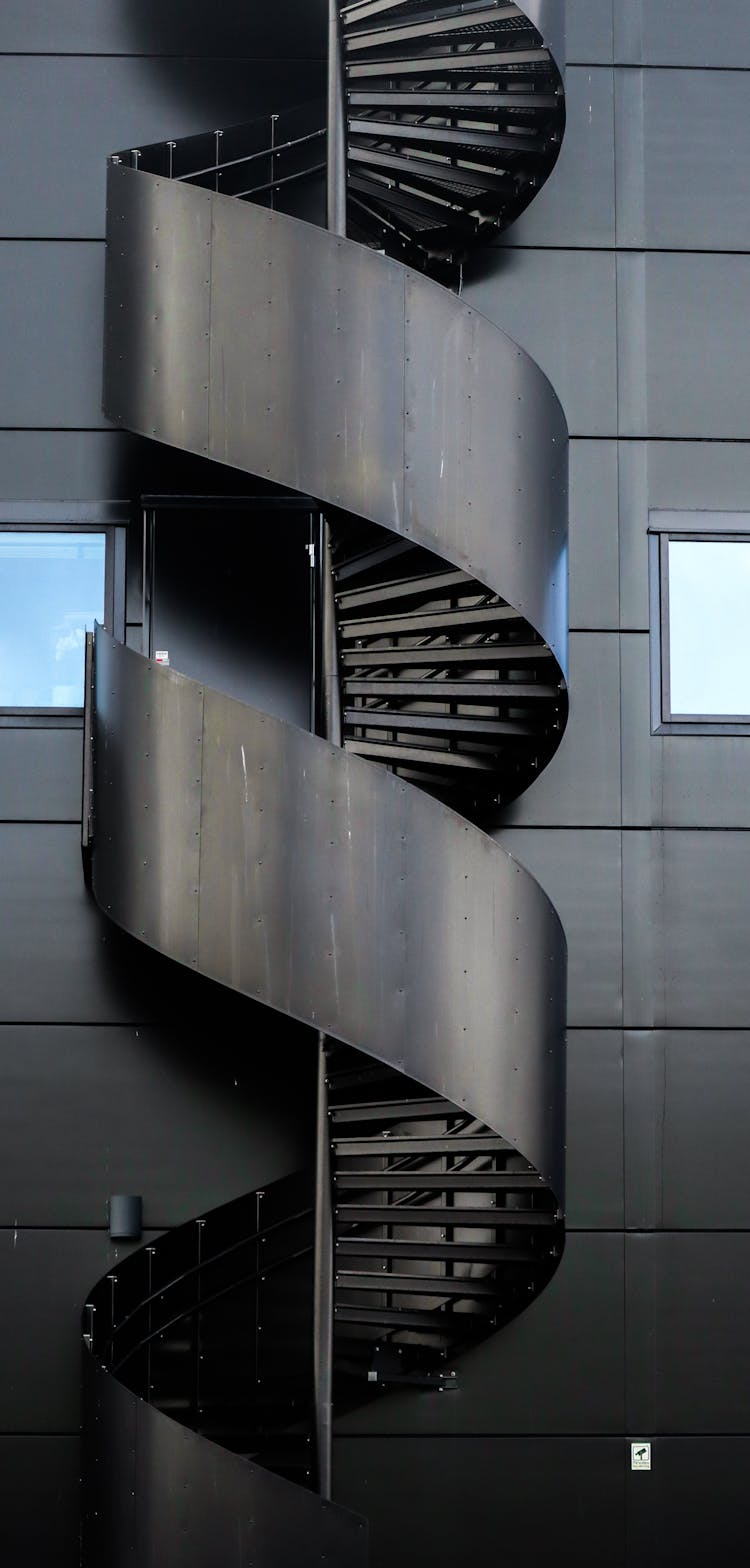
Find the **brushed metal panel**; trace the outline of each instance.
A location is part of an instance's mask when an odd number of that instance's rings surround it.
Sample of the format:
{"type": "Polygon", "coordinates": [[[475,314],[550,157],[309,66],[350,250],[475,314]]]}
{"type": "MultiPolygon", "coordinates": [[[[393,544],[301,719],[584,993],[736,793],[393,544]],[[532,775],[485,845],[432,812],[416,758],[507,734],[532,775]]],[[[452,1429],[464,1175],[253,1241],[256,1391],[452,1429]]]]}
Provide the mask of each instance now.
{"type": "Polygon", "coordinates": [[[572,436],[615,436],[617,429],[616,307],[615,259],[613,255],[582,251],[514,250],[510,248],[482,252],[486,264],[482,275],[465,279],[463,297],[518,342],[545,372],[561,400],[572,436]]]}
{"type": "Polygon", "coordinates": [[[80,822],[81,808],[83,736],[81,730],[29,729],[0,729],[0,820],[11,821],[80,822]]]}
{"type": "Polygon", "coordinates": [[[552,53],[561,71],[565,68],[565,44],[566,6],[565,0],[524,0],[522,8],[525,15],[529,18],[540,33],[545,43],[552,53]]]}
{"type": "Polygon", "coordinates": [[[659,735],[651,734],[649,639],[646,633],[622,637],[621,659],[622,673],[621,713],[622,717],[623,821],[626,826],[681,828],[750,828],[750,795],[747,788],[748,750],[745,736],[659,735]]]}
{"type": "Polygon", "coordinates": [[[567,1230],[613,1230],[623,1228],[623,1037],[619,1030],[571,1029],[568,1033],[567,1056],[567,1230]]]}
{"type": "Polygon", "coordinates": [[[109,168],[108,183],[104,410],[115,423],[175,445],[208,452],[208,397],[211,210],[209,193],[177,182],[141,176],[119,164],[109,168]]]}
{"type": "Polygon", "coordinates": [[[570,638],[570,667],[571,709],[565,733],[551,762],[524,795],[503,810],[501,821],[505,826],[619,826],[621,818],[620,699],[620,640],[616,633],[573,633],[570,638]]]}
{"type": "Polygon", "coordinates": [[[615,71],[617,174],[617,236],[619,246],[695,250],[747,251],[750,241],[750,82],[746,71],[676,70],[615,71]],[[732,155],[727,156],[728,138],[732,155]]]}
{"type": "Polygon", "coordinates": [[[539,880],[561,917],[568,944],[569,971],[568,986],[568,1021],[570,1027],[618,1027],[622,1020],[622,937],[620,832],[607,829],[526,828],[504,827],[492,835],[539,880]]]}
{"type": "Polygon", "coordinates": [[[4,1558],[7,1564],[30,1562],[49,1568],[78,1568],[80,1561],[79,1497],[81,1460],[79,1439],[74,1436],[2,1436],[0,1440],[0,1512],[4,1558]]]}
{"type": "Polygon", "coordinates": [[[215,55],[284,58],[292,39],[296,59],[321,58],[325,55],[327,14],[326,0],[277,0],[273,7],[237,7],[236,0],[216,0],[208,10],[202,0],[160,0],[156,7],[151,0],[127,0],[127,4],[112,5],[111,0],[78,0],[67,16],[61,12],[58,0],[3,0],[3,48],[10,53],[37,53],[116,54],[154,56],[215,55]]]}
{"type": "Polygon", "coordinates": [[[525,353],[447,291],[410,273],[406,281],[406,339],[404,464],[405,468],[404,532],[426,546],[437,540],[438,551],[473,573],[482,582],[506,586],[500,591],[539,629],[563,662],[567,627],[567,433],[563,414],[552,388],[525,353]]]}
{"type": "Polygon", "coordinates": [[[0,1026],[0,1226],[107,1227],[107,1199],[112,1192],[143,1194],[145,1226],[154,1230],[177,1224],[307,1165],[312,1134],[314,1063],[307,1036],[238,998],[212,994],[204,1012],[190,989],[168,1024],[131,1026],[0,1026]],[[235,1043],[241,1030],[252,1064],[239,1063],[235,1043]],[[205,1050],[207,1030],[211,1030],[211,1052],[205,1050]]]}
{"type": "Polygon", "coordinates": [[[206,974],[404,1069],[511,1138],[560,1191],[565,966],[563,941],[556,915],[536,884],[486,837],[435,801],[377,768],[277,719],[194,684],[118,646],[100,630],[97,683],[103,706],[96,743],[104,799],[96,811],[96,895],[120,925],[206,974]],[[195,951],[195,869],[198,780],[202,779],[199,942],[195,951]],[[117,734],[129,736],[129,754],[118,758],[119,784],[107,756],[117,734]],[[150,716],[160,715],[162,740],[153,747],[150,716]],[[158,853],[158,878],[140,864],[158,853]],[[200,749],[204,757],[190,785],[190,766],[200,749]],[[203,745],[196,745],[201,700],[203,704],[203,745]],[[145,800],[149,805],[149,830],[141,822],[145,800]]]}
{"type": "Polygon", "coordinates": [[[570,444],[570,535],[569,544],[570,566],[570,600],[569,617],[571,630],[615,630],[619,623],[618,580],[618,453],[617,442],[576,440],[570,444]]]}
{"type": "Polygon", "coordinates": [[[100,244],[53,242],[46,244],[5,241],[0,244],[0,331],[5,363],[13,369],[0,381],[0,425],[5,428],[101,428],[101,324],[103,305],[104,255],[100,244]]]}
{"type": "MultiPolygon", "coordinates": [[[[104,237],[106,164],[112,149],[137,147],[192,135],[214,126],[229,126],[312,99],[324,89],[323,67],[303,59],[243,60],[233,48],[223,60],[164,59],[160,61],[76,55],[67,42],[64,54],[0,55],[0,143],[5,151],[0,171],[0,227],[3,237],[93,239],[104,237]]],[[[7,20],[3,6],[3,35],[7,20]]]]}
{"type": "Polygon", "coordinates": [[[316,495],[376,520],[402,516],[403,269],[372,252],[291,219],[226,198],[213,200],[214,221],[211,338],[211,456],[316,495]]]}
{"type": "Polygon", "coordinates": [[[337,1499],[356,1509],[366,1511],[370,1520],[372,1568],[410,1568],[415,1560],[429,1562],[433,1568],[452,1568],[457,1563],[493,1562],[502,1541],[502,1559],[512,1568],[529,1561],[536,1568],[601,1567],[602,1541],[606,1541],[607,1568],[623,1568],[624,1559],[622,1443],[608,1438],[462,1437],[460,1441],[429,1442],[399,1433],[385,1438],[341,1438],[335,1443],[334,1460],[337,1499]]]}
{"type": "Polygon", "coordinates": [[[743,439],[750,421],[750,393],[746,373],[746,346],[743,328],[750,281],[750,256],[653,253],[644,256],[624,253],[617,257],[619,372],[619,431],[626,437],[743,439]]]}
{"type": "Polygon", "coordinates": [[[615,60],[624,64],[639,64],[702,67],[734,67],[747,49],[747,11],[744,0],[712,0],[709,26],[703,0],[681,0],[677,9],[673,0],[613,0],[614,16],[615,60]]]}
{"type": "Polygon", "coordinates": [[[621,1234],[569,1233],[564,1257],[553,1279],[529,1311],[516,1318],[498,1334],[462,1358],[457,1390],[437,1400],[427,1392],[389,1392],[388,1398],[339,1418],[335,1425],[339,1439],[349,1434],[390,1434],[396,1439],[406,1431],[426,1439],[449,1435],[622,1433],[624,1424],[624,1238],[621,1234]]]}
{"type": "Polygon", "coordinates": [[[746,1134],[750,1109],[750,1033],[745,1030],[681,1030],[625,1033],[626,1216],[628,1225],[638,1228],[750,1230],[750,1151],[746,1134]]]}
{"type": "Polygon", "coordinates": [[[746,1233],[688,1234],[628,1235],[625,1239],[627,1323],[627,1428],[634,1433],[657,1431],[664,1434],[746,1433],[747,1427],[747,1379],[750,1348],[746,1302],[750,1281],[750,1236],[746,1233]]]}
{"type": "Polygon", "coordinates": [[[627,441],[619,444],[620,508],[620,572],[621,626],[628,630],[649,630],[648,553],[649,509],[684,511],[691,515],[690,527],[715,527],[720,513],[747,511],[750,492],[750,446],[745,442],[627,441]],[[705,514],[716,514],[713,523],[705,514]]]}
{"type": "Polygon", "coordinates": [[[129,929],[142,940],[193,966],[197,963],[199,885],[203,690],[199,685],[132,653],[106,636],[97,640],[95,768],[95,836],[102,849],[94,865],[94,888],[98,902],[116,923],[128,927],[127,911],[139,909],[139,924],[129,929]],[[126,661],[130,680],[124,680],[121,671],[126,661]]]}
{"type": "Polygon", "coordinates": [[[498,243],[505,247],[529,246],[590,248],[614,246],[615,240],[614,121],[614,91],[612,70],[578,67],[568,67],[565,79],[565,132],[559,157],[552,174],[535,197],[533,203],[505,232],[498,243]]]}
{"type": "Polygon", "coordinates": [[[747,933],[750,920],[750,838],[746,832],[677,830],[645,832],[636,830],[623,835],[625,1022],[627,1027],[744,1027],[750,1014],[750,980],[747,963],[747,933]]]}

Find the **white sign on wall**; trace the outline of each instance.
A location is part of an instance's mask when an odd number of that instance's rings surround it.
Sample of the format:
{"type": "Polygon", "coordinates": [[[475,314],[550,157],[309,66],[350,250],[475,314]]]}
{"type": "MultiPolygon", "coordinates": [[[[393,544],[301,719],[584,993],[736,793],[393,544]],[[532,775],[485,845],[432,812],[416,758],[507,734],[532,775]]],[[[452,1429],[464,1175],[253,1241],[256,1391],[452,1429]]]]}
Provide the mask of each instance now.
{"type": "Polygon", "coordinates": [[[651,1446],[650,1442],[633,1442],[631,1445],[631,1469],[634,1471],[649,1471],[651,1468],[651,1446]]]}

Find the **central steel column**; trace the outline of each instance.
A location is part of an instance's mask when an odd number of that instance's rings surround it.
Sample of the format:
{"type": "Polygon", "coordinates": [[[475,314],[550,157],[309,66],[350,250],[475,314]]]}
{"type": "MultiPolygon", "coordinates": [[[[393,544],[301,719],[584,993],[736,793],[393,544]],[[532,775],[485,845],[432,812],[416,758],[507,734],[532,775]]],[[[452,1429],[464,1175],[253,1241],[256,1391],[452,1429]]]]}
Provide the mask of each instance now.
{"type": "MultiPolygon", "coordinates": [[[[317,1477],[320,1497],[330,1501],[332,1486],[332,1398],[334,1298],[334,1226],[331,1173],[327,1075],[327,1037],[320,1032],[318,1044],[314,1286],[314,1387],[317,1477]]],[[[327,219],[329,232],[346,236],[346,161],[344,84],[338,0],[329,0],[328,109],[327,144],[327,219]]],[[[328,523],[323,519],[320,536],[320,558],[317,576],[322,688],[320,710],[320,727],[325,738],[339,747],[342,741],[330,532],[328,523]]]]}

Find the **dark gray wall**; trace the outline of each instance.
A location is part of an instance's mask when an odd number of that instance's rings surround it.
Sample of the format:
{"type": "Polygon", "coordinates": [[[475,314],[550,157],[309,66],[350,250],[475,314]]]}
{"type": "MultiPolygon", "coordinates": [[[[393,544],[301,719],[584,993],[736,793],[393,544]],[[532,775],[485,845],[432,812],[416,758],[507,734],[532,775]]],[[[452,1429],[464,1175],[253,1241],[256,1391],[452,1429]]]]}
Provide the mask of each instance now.
{"type": "MultiPolygon", "coordinates": [[[[649,735],[647,530],[648,508],[743,510],[750,494],[747,292],[750,279],[750,20],[743,0],[569,0],[568,134],[557,171],[528,214],[466,277],[465,293],[536,355],[563,398],[571,429],[571,725],[552,767],[497,828],[502,840],[545,884],[560,910],[570,942],[570,1244],[554,1284],[531,1310],[461,1367],[458,1394],[394,1396],[339,1424],[337,1494],[373,1518],[374,1568],[481,1561],[659,1567],[735,1559],[744,1543],[745,1479],[750,1458],[748,1286],[750,1282],[750,1041],[747,964],[750,929],[750,813],[744,740],[649,735]],[[629,1474],[630,1436],[654,1441],[652,1474],[629,1474]]],[[[170,1225],[294,1166],[304,1153],[308,1056],[274,1024],[127,943],[97,918],[82,887],[78,846],[79,732],[0,730],[0,1548],[7,1567],[71,1568],[78,1561],[77,1315],[82,1296],[111,1260],[104,1205],[111,1190],[142,1190],[149,1229],[170,1225]]],[[[246,491],[246,479],[107,429],[100,412],[103,172],[106,153],[129,143],[198,131],[318,94],[322,84],[325,0],[279,0],[272,6],[154,0],[4,0],[0,22],[0,115],[4,156],[0,213],[0,312],[5,366],[0,385],[0,500],[137,498],[141,492],[246,491]]]]}

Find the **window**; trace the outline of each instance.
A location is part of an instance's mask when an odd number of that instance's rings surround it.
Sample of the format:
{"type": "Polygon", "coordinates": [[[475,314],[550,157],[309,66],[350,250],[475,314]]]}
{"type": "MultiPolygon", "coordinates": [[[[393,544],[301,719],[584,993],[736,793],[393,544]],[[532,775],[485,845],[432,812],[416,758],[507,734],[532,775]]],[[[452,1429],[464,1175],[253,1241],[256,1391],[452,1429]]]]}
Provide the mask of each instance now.
{"type": "Polygon", "coordinates": [[[94,620],[104,621],[106,530],[0,527],[0,710],[60,711],[81,709],[84,696],[84,654],[86,630],[93,629],[94,620]]]}
{"type": "MultiPolygon", "coordinates": [[[[679,531],[672,527],[658,531],[652,542],[652,617],[653,645],[657,656],[652,667],[653,729],[658,733],[750,733],[750,533],[679,531]]],[[[684,521],[700,526],[701,514],[688,514],[684,521]]],[[[707,513],[709,522],[726,527],[726,521],[707,513]]]]}

